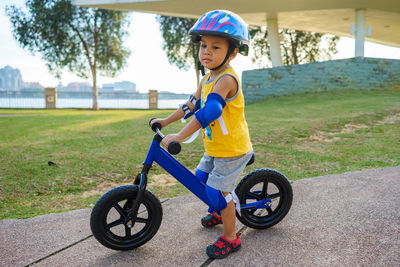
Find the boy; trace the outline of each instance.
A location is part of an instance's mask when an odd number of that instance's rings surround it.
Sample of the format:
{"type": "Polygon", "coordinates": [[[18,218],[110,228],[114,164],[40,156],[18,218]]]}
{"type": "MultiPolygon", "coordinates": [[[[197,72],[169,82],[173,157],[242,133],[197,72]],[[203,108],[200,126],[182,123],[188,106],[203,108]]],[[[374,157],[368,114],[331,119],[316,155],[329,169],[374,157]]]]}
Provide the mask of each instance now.
{"type": "Polygon", "coordinates": [[[230,61],[234,59],[239,51],[247,55],[249,40],[249,35],[247,27],[241,18],[232,12],[221,10],[215,10],[204,14],[196,23],[189,32],[194,42],[200,42],[199,60],[202,65],[211,71],[203,79],[194,95],[176,111],[166,118],[154,120],[151,123],[158,122],[164,127],[177,120],[195,114],[195,116],[182,130],[175,134],[169,134],[161,141],[166,148],[170,142],[175,141],[181,142],[202,127],[205,152],[196,170],[196,176],[207,184],[206,190],[209,194],[209,198],[219,203],[220,210],[215,210],[202,219],[202,226],[209,227],[223,223],[224,234],[206,250],[208,256],[212,258],[226,258],[230,253],[240,249],[241,243],[239,236],[235,232],[235,205],[233,199],[235,182],[252,156],[253,152],[246,121],[244,115],[244,100],[238,76],[229,65],[230,61]],[[194,104],[198,98],[201,102],[200,107],[194,104]]]}

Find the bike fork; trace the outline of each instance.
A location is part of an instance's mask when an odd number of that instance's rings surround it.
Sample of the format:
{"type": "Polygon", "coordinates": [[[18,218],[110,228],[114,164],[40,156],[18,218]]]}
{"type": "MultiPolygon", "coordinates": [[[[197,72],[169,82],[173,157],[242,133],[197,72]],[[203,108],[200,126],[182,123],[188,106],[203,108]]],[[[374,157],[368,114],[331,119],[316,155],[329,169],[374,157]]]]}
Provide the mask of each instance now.
{"type": "Polygon", "coordinates": [[[134,226],[139,208],[144,193],[146,189],[147,183],[147,175],[151,167],[151,165],[145,164],[143,164],[143,168],[141,173],[135,178],[134,184],[138,185],[139,189],[137,195],[127,216],[125,219],[125,223],[130,229],[134,226]]]}

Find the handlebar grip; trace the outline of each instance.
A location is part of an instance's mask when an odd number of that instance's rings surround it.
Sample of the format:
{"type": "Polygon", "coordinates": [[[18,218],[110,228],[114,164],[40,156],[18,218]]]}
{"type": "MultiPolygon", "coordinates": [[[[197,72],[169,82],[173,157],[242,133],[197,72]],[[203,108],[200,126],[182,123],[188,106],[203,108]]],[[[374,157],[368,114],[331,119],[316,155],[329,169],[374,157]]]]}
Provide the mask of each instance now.
{"type": "Polygon", "coordinates": [[[175,155],[179,153],[180,153],[181,149],[181,144],[178,142],[175,141],[171,142],[168,146],[168,152],[173,155],[175,155]]]}
{"type": "MultiPolygon", "coordinates": [[[[169,144],[167,149],[170,154],[175,155],[180,153],[181,149],[181,144],[178,142],[174,141],[169,144]]],[[[158,129],[160,131],[162,128],[161,124],[157,122],[158,123],[155,123],[151,124],[152,120],[156,119],[154,118],[152,118],[149,122],[149,124],[154,132],[157,132],[158,129]]],[[[158,132],[162,139],[163,138],[165,137],[160,133],[162,132],[158,132]]]]}
{"type": "Polygon", "coordinates": [[[152,118],[149,122],[149,124],[154,132],[156,132],[157,129],[160,130],[162,129],[162,127],[160,123],[155,123],[151,125],[151,121],[157,118],[152,118]]]}

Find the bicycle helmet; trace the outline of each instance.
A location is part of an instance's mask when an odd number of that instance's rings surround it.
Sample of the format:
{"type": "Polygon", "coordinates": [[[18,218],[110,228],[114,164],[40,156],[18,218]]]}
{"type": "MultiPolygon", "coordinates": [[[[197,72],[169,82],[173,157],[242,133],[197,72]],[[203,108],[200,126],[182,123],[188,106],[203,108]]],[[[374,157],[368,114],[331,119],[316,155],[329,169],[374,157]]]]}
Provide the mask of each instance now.
{"type": "Polygon", "coordinates": [[[226,57],[222,64],[211,70],[215,70],[221,67],[227,60],[236,47],[238,48],[240,53],[246,56],[248,55],[248,48],[250,40],[248,29],[244,21],[236,14],[230,11],[222,10],[213,10],[215,11],[210,11],[200,17],[194,25],[189,31],[189,33],[192,37],[192,41],[196,43],[200,42],[202,35],[211,35],[226,38],[230,41],[230,46],[226,57]]]}

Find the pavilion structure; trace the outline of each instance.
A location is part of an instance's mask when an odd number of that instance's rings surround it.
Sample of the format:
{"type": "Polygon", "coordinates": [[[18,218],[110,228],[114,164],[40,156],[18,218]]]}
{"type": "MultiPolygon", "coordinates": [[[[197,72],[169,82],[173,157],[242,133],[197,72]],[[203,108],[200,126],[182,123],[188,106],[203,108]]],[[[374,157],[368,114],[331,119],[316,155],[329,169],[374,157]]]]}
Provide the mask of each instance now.
{"type": "Polygon", "coordinates": [[[74,4],[82,6],[127,11],[147,12],[170,16],[197,18],[205,12],[215,9],[223,9],[230,10],[238,14],[249,24],[263,26],[267,26],[268,32],[268,41],[271,51],[271,59],[273,67],[282,65],[278,28],[281,28],[322,33],[327,33],[355,38],[355,57],[364,57],[364,40],[391,46],[400,47],[400,0],[283,0],[279,1],[267,0],[250,0],[246,1],[240,0],[153,0],[73,0],[74,4]]]}

